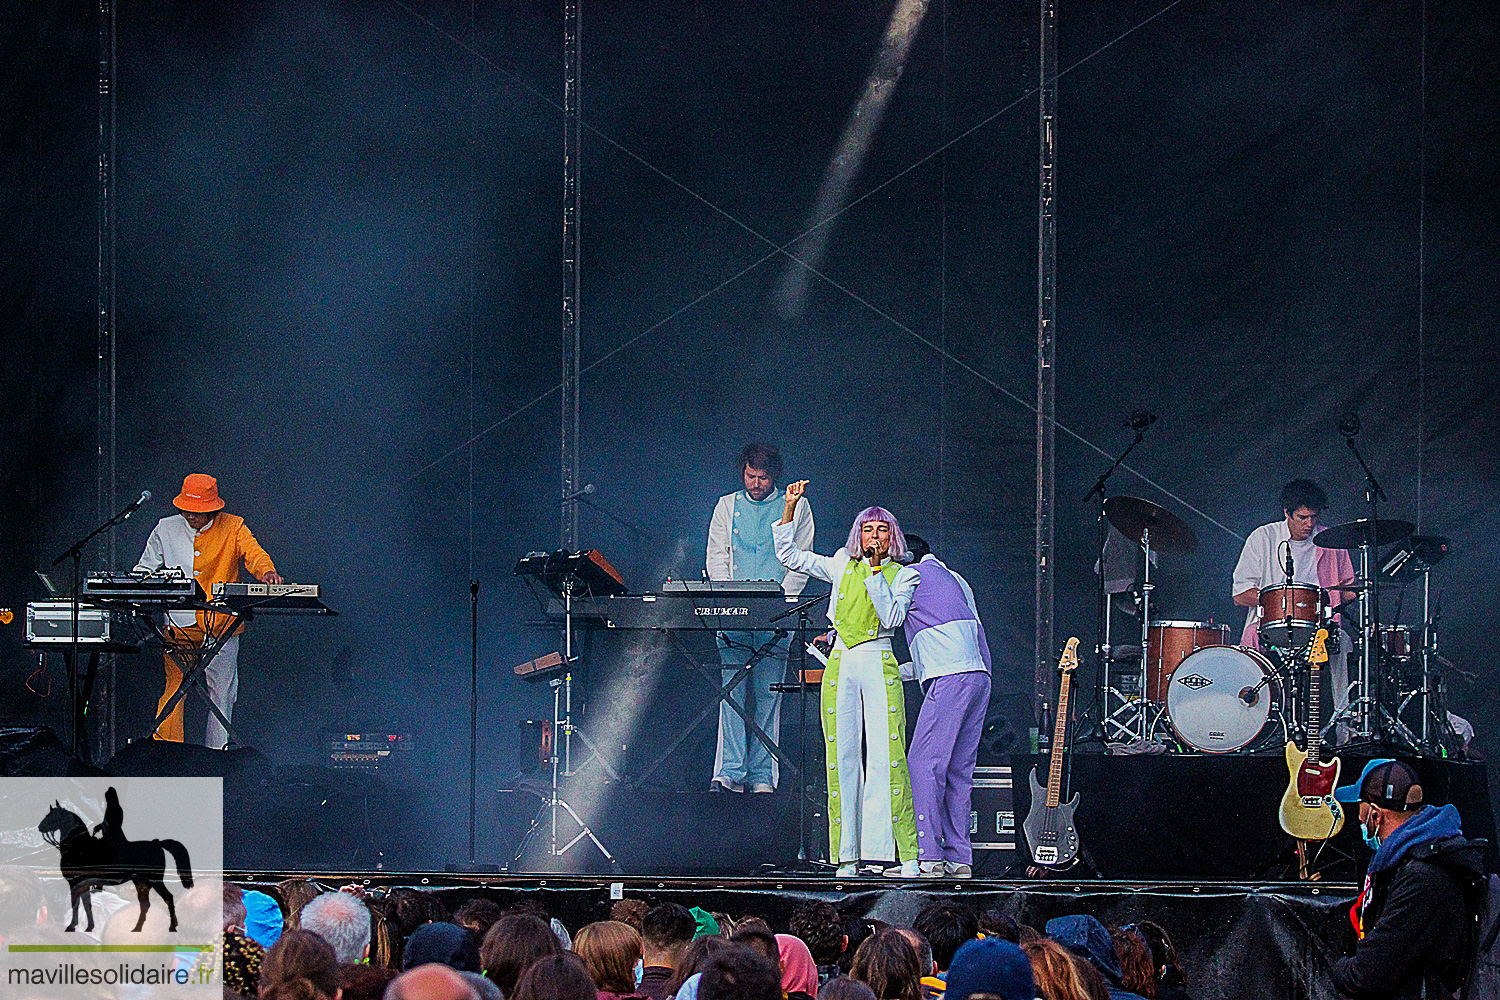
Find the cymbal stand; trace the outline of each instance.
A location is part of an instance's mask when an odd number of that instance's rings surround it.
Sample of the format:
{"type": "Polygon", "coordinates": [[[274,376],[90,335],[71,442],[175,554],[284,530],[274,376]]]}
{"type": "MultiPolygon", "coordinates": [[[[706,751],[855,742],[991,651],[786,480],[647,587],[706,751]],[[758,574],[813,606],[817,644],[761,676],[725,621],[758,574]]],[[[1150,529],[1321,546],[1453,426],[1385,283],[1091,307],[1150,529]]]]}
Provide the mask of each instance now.
{"type": "Polygon", "coordinates": [[[1354,709],[1353,740],[1378,741],[1381,735],[1379,716],[1379,642],[1378,619],[1379,611],[1378,584],[1373,577],[1375,533],[1378,529],[1378,503],[1387,501],[1386,495],[1357,446],[1355,439],[1360,429],[1357,418],[1351,424],[1347,422],[1338,428],[1365,475],[1365,499],[1368,509],[1368,524],[1360,550],[1360,579],[1367,585],[1357,592],[1361,617],[1361,636],[1358,685],[1359,695],[1358,701],[1351,699],[1349,708],[1354,709]]]}
{"type": "MultiPolygon", "coordinates": [[[[1139,420],[1133,414],[1130,426],[1135,432],[1132,442],[1099,477],[1082,499],[1085,504],[1097,496],[1097,558],[1098,586],[1097,597],[1098,631],[1096,635],[1095,655],[1098,674],[1094,694],[1094,703],[1083,715],[1091,720],[1087,728],[1080,725],[1074,735],[1074,743],[1108,743],[1110,719],[1110,662],[1113,654],[1110,644],[1109,626],[1110,610],[1107,589],[1105,555],[1109,526],[1105,509],[1107,482],[1124,460],[1144,440],[1144,432],[1151,420],[1139,420]]],[[[1142,692],[1144,696],[1144,645],[1142,651],[1142,692]]],[[[1143,625],[1148,619],[1143,615],[1143,625]]]]}

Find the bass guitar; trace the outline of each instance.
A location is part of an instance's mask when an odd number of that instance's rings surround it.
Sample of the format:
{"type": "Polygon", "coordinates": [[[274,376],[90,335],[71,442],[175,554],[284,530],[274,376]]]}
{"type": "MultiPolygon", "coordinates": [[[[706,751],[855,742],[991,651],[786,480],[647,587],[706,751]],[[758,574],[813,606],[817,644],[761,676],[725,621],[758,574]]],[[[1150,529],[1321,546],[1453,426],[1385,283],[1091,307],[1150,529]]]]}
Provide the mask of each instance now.
{"type": "Polygon", "coordinates": [[[1066,804],[1061,803],[1062,766],[1065,744],[1071,676],[1076,668],[1078,639],[1074,637],[1069,639],[1060,661],[1061,680],[1055,715],[1048,783],[1045,792],[1039,783],[1035,766],[1030,772],[1031,806],[1023,828],[1034,862],[1038,865],[1053,868],[1066,867],[1074,862],[1079,852],[1079,836],[1073,819],[1080,797],[1076,792],[1066,804]]]}
{"type": "Polygon", "coordinates": [[[1284,751],[1289,773],[1289,783],[1281,801],[1279,813],[1280,825],[1287,834],[1301,841],[1330,839],[1340,831],[1345,820],[1344,810],[1333,795],[1341,769],[1341,760],[1336,757],[1326,763],[1321,761],[1321,725],[1318,675],[1329,659],[1327,648],[1328,629],[1320,628],[1314,636],[1309,657],[1308,731],[1306,753],[1299,750],[1294,741],[1289,741],[1284,751]]]}

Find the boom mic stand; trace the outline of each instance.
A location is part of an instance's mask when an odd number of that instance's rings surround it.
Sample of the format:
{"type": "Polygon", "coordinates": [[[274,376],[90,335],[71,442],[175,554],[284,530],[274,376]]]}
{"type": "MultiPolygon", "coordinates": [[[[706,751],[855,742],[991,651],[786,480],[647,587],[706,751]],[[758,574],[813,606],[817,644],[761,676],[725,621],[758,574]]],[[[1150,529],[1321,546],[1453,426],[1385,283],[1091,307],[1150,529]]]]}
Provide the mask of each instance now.
{"type": "MultiPolygon", "coordinates": [[[[1084,713],[1090,724],[1075,734],[1074,744],[1105,743],[1109,740],[1106,720],[1109,716],[1109,667],[1113,654],[1111,643],[1105,557],[1109,526],[1105,510],[1107,482],[1129,454],[1143,441],[1145,430],[1158,418],[1147,410],[1135,410],[1125,425],[1135,432],[1132,442],[1099,477],[1089,491],[1082,497],[1081,502],[1087,503],[1097,495],[1097,569],[1098,573],[1097,610],[1098,620],[1095,649],[1097,673],[1092,706],[1084,713]]],[[[1142,645],[1142,667],[1144,684],[1145,651],[1142,645]]],[[[1147,613],[1143,611],[1143,632],[1147,613]]]]}
{"type": "Polygon", "coordinates": [[[562,598],[564,605],[564,642],[562,676],[553,678],[548,682],[553,692],[553,738],[550,748],[551,781],[547,793],[542,795],[543,802],[510,862],[502,869],[508,871],[523,858],[546,818],[549,822],[547,858],[558,859],[586,838],[595,846],[616,874],[622,871],[619,862],[569,802],[561,794],[560,779],[577,773],[571,765],[571,742],[574,734],[580,738],[613,781],[619,782],[619,775],[598,752],[597,748],[572,721],[572,691],[573,671],[579,658],[574,654],[574,597],[588,594],[588,585],[577,572],[577,557],[558,552],[558,570],[549,569],[546,582],[562,598]],[[559,847],[558,819],[560,810],[566,813],[578,827],[579,832],[559,847]],[[560,733],[564,750],[559,754],[557,737],[560,733]]]}
{"type": "MultiPolygon", "coordinates": [[[[149,489],[121,510],[74,543],[50,563],[53,567],[70,558],[72,573],[70,639],[68,646],[67,661],[70,701],[73,717],[72,748],[74,755],[83,760],[92,761],[88,746],[86,727],[87,704],[85,695],[81,704],[78,686],[77,670],[80,654],[78,631],[79,624],[82,580],[81,561],[83,550],[93,539],[128,519],[151,495],[149,489]]],[[[84,682],[84,691],[91,690],[94,679],[92,669],[84,682]]],[[[96,666],[96,660],[91,660],[91,665],[96,666]]]]}

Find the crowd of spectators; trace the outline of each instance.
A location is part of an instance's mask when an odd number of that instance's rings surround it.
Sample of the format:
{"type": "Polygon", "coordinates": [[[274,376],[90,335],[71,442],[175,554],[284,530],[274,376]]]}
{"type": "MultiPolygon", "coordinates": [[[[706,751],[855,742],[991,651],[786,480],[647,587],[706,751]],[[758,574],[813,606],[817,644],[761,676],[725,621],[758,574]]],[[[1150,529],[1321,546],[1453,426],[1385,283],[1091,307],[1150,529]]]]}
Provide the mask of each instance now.
{"type": "Polygon", "coordinates": [[[304,880],[291,880],[266,893],[224,886],[224,1000],[922,1000],[1187,1000],[1187,981],[1167,932],[1151,921],[1110,928],[1088,915],[1057,916],[1040,929],[1019,923],[1004,911],[979,912],[960,900],[934,899],[905,927],[846,913],[815,899],[799,905],[780,934],[761,916],[732,917],[674,903],[627,899],[615,903],[608,918],[570,930],[531,900],[506,908],[487,898],[471,899],[450,914],[437,893],[399,888],[377,898],[356,889],[321,893],[304,880]]]}

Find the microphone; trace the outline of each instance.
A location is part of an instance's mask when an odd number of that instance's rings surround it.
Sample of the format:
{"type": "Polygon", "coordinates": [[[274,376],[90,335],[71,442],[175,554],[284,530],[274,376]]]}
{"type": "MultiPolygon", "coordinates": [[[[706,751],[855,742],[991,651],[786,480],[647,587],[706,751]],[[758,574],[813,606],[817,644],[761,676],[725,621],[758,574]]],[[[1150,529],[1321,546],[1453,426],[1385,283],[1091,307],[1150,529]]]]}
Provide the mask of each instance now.
{"type": "Polygon", "coordinates": [[[1284,569],[1288,586],[1293,582],[1295,570],[1292,552],[1290,545],[1290,541],[1286,542],[1284,569]]]}
{"type": "Polygon", "coordinates": [[[1338,426],[1339,433],[1346,438],[1351,439],[1359,434],[1361,429],[1361,421],[1358,414],[1352,411],[1346,414],[1338,426]]]}
{"type": "Polygon", "coordinates": [[[595,486],[592,482],[562,498],[561,503],[566,504],[587,495],[595,492],[595,486]]]}
{"type": "Polygon", "coordinates": [[[1141,433],[1158,419],[1157,415],[1146,409],[1135,409],[1130,416],[1121,426],[1141,433]]]}
{"type": "Polygon", "coordinates": [[[146,502],[152,498],[152,494],[150,490],[142,490],[138,498],[129,504],[122,513],[122,519],[127,519],[146,502]]]}
{"type": "Polygon", "coordinates": [[[1258,702],[1259,698],[1258,692],[1256,688],[1248,686],[1240,690],[1239,694],[1240,700],[1247,706],[1253,706],[1258,702]]]}

